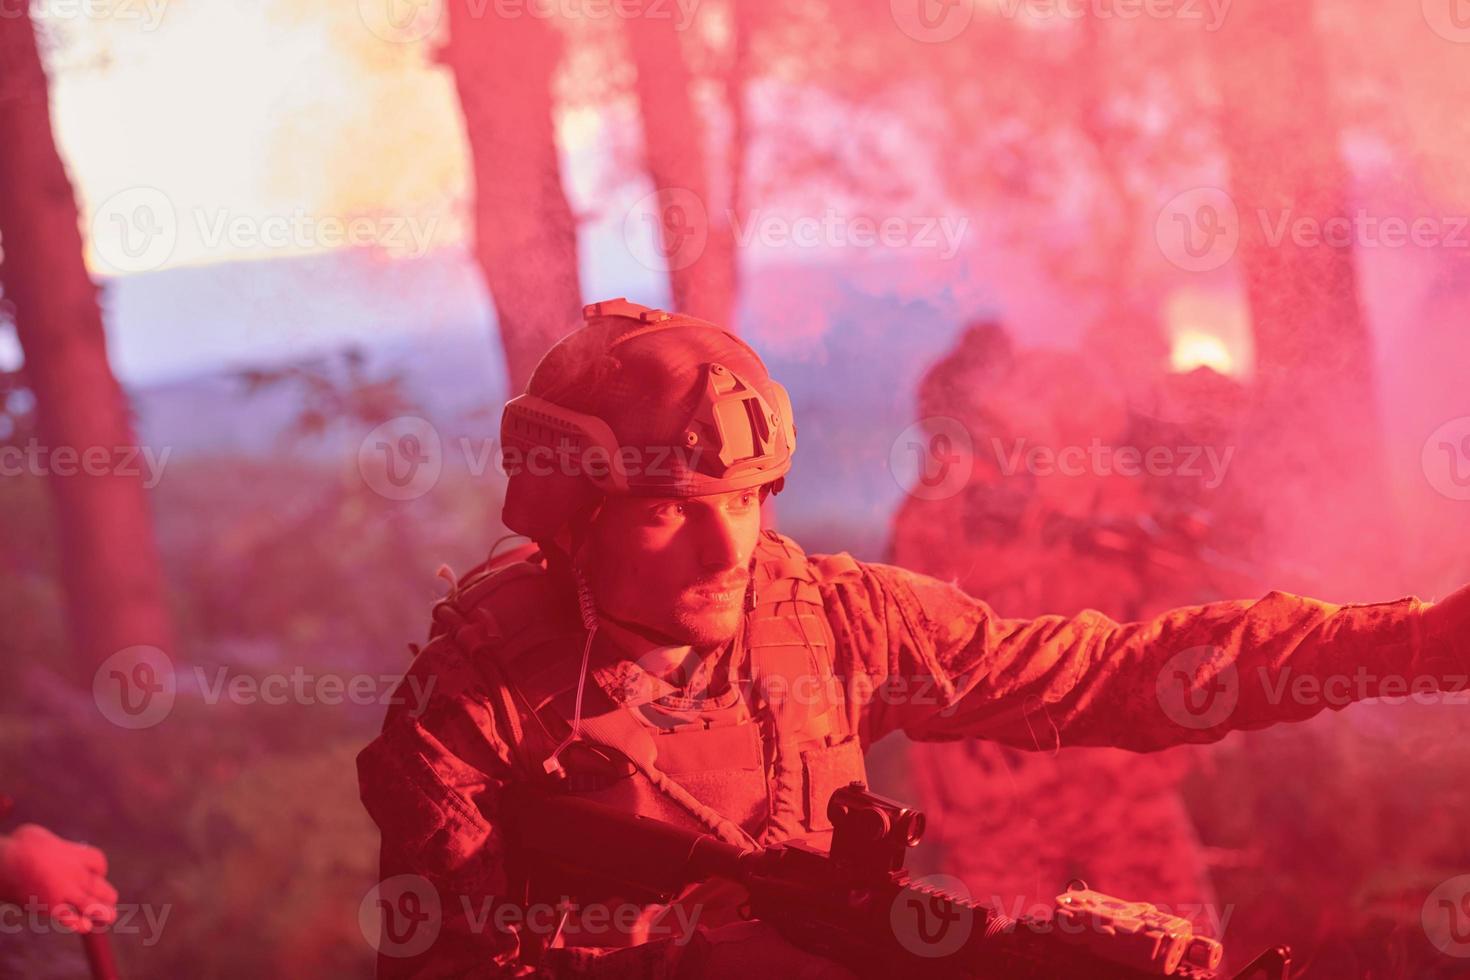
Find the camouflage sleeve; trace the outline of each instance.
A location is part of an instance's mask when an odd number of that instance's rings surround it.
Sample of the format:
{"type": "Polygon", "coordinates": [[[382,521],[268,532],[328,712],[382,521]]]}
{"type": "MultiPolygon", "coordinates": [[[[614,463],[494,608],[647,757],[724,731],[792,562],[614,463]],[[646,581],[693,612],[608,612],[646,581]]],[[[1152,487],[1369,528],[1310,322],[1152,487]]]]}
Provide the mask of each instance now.
{"type": "Polygon", "coordinates": [[[864,746],[895,730],[930,742],[980,736],[1025,749],[1050,750],[1058,746],[1113,746],[1142,751],[1217,740],[1232,731],[1303,719],[1365,698],[1458,697],[1466,684],[1466,656],[1458,640],[1451,642],[1444,628],[1425,629],[1430,604],[1413,597],[1375,604],[1338,605],[1276,591],[1256,600],[1224,601],[1176,609],[1145,621],[1120,624],[1091,609],[1073,617],[1006,618],[954,586],[908,570],[839,555],[816,559],[820,587],[836,641],[835,657],[864,746]]]}
{"type": "MultiPolygon", "coordinates": [[[[490,926],[490,905],[510,891],[503,861],[503,841],[486,813],[494,813],[494,796],[511,772],[510,750],[498,734],[491,707],[459,657],[445,654],[444,646],[432,646],[421,654],[397,690],[380,735],[357,757],[362,802],[381,832],[380,880],[371,901],[377,908],[378,976],[382,979],[509,976],[517,945],[515,932],[490,926]]],[[[374,933],[373,909],[364,908],[365,932],[374,933]]]]}
{"type": "Polygon", "coordinates": [[[690,974],[709,947],[702,933],[681,945],[666,939],[621,949],[552,949],[534,971],[519,962],[522,942],[530,949],[537,941],[528,928],[543,936],[555,926],[555,909],[528,908],[511,900],[512,884],[505,863],[505,841],[495,818],[499,790],[516,777],[515,764],[493,696],[462,654],[446,643],[426,647],[395,693],[381,734],[357,757],[361,800],[381,832],[380,880],[362,908],[364,933],[375,938],[380,980],[530,976],[546,978],[656,978],[690,974]]]}

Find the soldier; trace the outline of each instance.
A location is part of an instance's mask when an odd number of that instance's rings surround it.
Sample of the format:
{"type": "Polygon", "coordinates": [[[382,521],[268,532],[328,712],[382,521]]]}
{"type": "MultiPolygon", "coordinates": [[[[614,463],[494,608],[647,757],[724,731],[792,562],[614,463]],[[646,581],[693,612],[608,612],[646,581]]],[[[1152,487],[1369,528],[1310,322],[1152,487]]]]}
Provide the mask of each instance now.
{"type": "MultiPolygon", "coordinates": [[[[1197,488],[1182,476],[1007,468],[1005,461],[1018,445],[1038,446],[1053,451],[1098,440],[1105,446],[1201,445],[1179,430],[1128,413],[1123,391],[1079,353],[1038,349],[1014,352],[1002,327],[982,322],[967,328],[956,347],[929,370],[917,391],[920,413],[938,433],[957,420],[972,434],[976,455],[966,484],[950,496],[908,496],[895,515],[890,557],[894,564],[945,579],[1013,616],[1030,617],[1092,609],[1119,619],[1142,619],[1178,606],[1217,599],[1215,570],[1199,557],[1206,542],[1170,533],[1180,521],[1171,519],[1197,488]]],[[[1039,753],[982,740],[910,743],[890,768],[929,818],[926,857],[978,896],[1010,910],[1049,907],[1058,882],[1078,877],[1112,895],[1140,896],[1196,919],[1195,926],[1218,937],[1222,924],[1195,830],[1177,789],[1191,762],[1183,749],[1143,756],[1117,749],[1089,749],[1043,744],[1049,733],[1037,731],[1039,753]]],[[[1235,393],[1228,378],[1170,377],[1163,379],[1160,390],[1186,405],[1235,393]]]]}
{"type": "Polygon", "coordinates": [[[1281,694],[1280,678],[1363,677],[1353,697],[1375,697],[1391,678],[1427,677],[1448,688],[1470,661],[1470,588],[1434,605],[1415,599],[1342,606],[1283,593],[1177,609],[1145,621],[1120,624],[1098,613],[1011,620],[947,583],[889,565],[805,552],[790,538],[761,528],[761,502],[782,489],[797,443],[791,401],[749,345],[712,324],[615,300],[588,306],[585,324],[555,345],[502,416],[502,450],[509,479],[502,520],[537,544],[534,556],[469,572],[434,608],[430,642],[418,655],[379,736],[358,758],[363,802],[381,830],[381,977],[497,976],[536,971],[553,976],[732,976],[767,969],[782,975],[836,975],[837,968],[786,945],[769,925],[737,921],[738,889],[696,888],[669,907],[626,908],[616,895],[595,894],[566,870],[527,866],[497,815],[506,785],[528,782],[589,797],[749,846],[800,838],[820,847],[831,839],[825,804],[834,788],[864,777],[864,751],[895,730],[919,740],[988,739],[1030,750],[1043,729],[1055,744],[1152,750],[1219,739],[1232,730],[1304,719],[1337,702],[1281,694]],[[1195,650],[1209,655],[1182,667],[1178,655],[1195,650]]]}

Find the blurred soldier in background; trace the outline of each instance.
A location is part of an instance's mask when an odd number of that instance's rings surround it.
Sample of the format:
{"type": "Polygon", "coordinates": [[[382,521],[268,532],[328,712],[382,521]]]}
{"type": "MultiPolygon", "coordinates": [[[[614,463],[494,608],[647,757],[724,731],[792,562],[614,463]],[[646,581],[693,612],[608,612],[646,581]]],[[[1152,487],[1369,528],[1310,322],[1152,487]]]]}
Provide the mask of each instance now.
{"type": "MultiPolygon", "coordinates": [[[[973,440],[973,470],[957,493],[934,500],[910,495],[896,515],[889,561],[949,581],[1011,615],[1030,617],[1095,609],[1123,622],[1147,618],[1165,610],[1256,591],[1243,562],[1215,550],[1228,537],[1235,549],[1251,534],[1247,522],[1223,517],[1240,509],[1222,478],[1232,448],[1232,422],[1244,393],[1238,384],[1208,369],[1162,377],[1148,414],[1132,409],[1109,373],[1075,352],[1014,349],[1002,326],[977,322],[927,374],[919,390],[919,410],[932,432],[958,420],[973,440]],[[1105,450],[1168,448],[1168,463],[1136,472],[1105,450]]],[[[931,858],[985,901],[996,895],[1029,908],[1052,902],[1055,882],[1077,877],[1115,894],[1147,894],[1183,913],[1216,907],[1205,861],[1178,787],[1200,750],[1188,746],[1146,756],[1115,749],[1061,748],[1044,723],[1035,731],[1035,753],[980,740],[908,744],[903,756],[917,802],[930,816],[931,858]]],[[[1209,932],[1222,926],[1203,913],[1195,925],[1209,932]]]]}

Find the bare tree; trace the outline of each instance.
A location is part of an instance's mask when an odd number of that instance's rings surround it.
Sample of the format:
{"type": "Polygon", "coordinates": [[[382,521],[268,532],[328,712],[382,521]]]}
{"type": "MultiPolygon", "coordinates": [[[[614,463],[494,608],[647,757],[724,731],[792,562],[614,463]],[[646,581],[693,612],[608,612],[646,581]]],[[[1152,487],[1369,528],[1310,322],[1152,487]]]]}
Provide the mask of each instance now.
{"type": "Polygon", "coordinates": [[[495,307],[512,392],[522,391],[534,367],[546,350],[579,322],[581,306],[575,221],[564,191],[555,137],[553,83],[563,44],[557,29],[542,17],[495,17],[490,6],[457,0],[449,4],[450,36],[442,57],[454,74],[473,162],[476,256],[495,307]]]}
{"type": "Polygon", "coordinates": [[[677,25],[667,7],[649,4],[640,15],[629,19],[628,37],[636,72],[635,90],[642,118],[645,163],[658,196],[656,209],[663,252],[668,260],[671,291],[675,309],[731,327],[736,295],[736,249],[727,208],[714,195],[708,167],[708,135],[693,101],[693,77],[683,51],[677,25]]]}
{"type": "MultiPolygon", "coordinates": [[[[1363,559],[1356,532],[1365,516],[1381,522],[1387,515],[1381,436],[1370,335],[1360,308],[1352,241],[1330,242],[1328,234],[1295,235],[1302,222],[1319,231],[1346,226],[1348,176],[1339,146],[1340,132],[1312,4],[1283,4],[1268,0],[1239,0],[1225,27],[1207,43],[1221,98],[1221,136],[1229,166],[1231,194],[1239,215],[1238,257],[1245,282],[1257,353],[1255,415],[1249,461],[1258,478],[1271,480],[1280,498],[1278,538],[1339,578],[1354,579],[1353,562],[1363,559]]],[[[1373,571],[1359,565],[1357,577],[1373,571]]]]}
{"type": "Polygon", "coordinates": [[[151,645],[171,650],[172,635],[162,571],[142,482],[134,465],[77,466],[86,455],[124,463],[136,447],[126,398],[110,369],[96,289],[85,268],[75,196],[54,141],[48,107],[48,86],[29,16],[0,16],[0,240],[5,250],[0,272],[25,363],[25,379],[35,398],[37,442],[48,451],[48,479],[61,549],[63,584],[75,649],[69,672],[81,683],[90,684],[96,667],[111,654],[132,646],[151,645]]]}

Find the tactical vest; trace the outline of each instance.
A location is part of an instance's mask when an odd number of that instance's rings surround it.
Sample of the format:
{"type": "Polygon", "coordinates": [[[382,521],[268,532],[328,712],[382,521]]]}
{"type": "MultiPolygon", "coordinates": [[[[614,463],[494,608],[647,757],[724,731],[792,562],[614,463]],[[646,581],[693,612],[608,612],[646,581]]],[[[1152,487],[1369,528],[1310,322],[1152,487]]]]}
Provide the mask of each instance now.
{"type": "MultiPolygon", "coordinates": [[[[859,573],[857,564],[846,554],[825,557],[818,569],[793,541],[773,531],[762,531],[753,562],[754,608],[749,610],[731,656],[732,686],[724,705],[705,711],[700,722],[664,728],[651,726],[614,701],[589,678],[585,686],[580,739],[560,754],[567,776],[557,787],[634,812],[742,842],[772,843],[797,837],[824,848],[831,840],[826,806],[833,790],[866,775],[854,717],[833,670],[833,637],[817,588],[817,578],[859,573]],[[701,807],[728,820],[738,831],[720,827],[701,807]]],[[[469,573],[435,608],[430,640],[445,635],[470,653],[498,702],[496,715],[510,730],[502,732],[528,779],[547,780],[542,765],[569,732],[585,636],[574,597],[557,589],[538,555],[500,565],[490,563],[469,573]]],[[[616,657],[598,635],[594,640],[593,663],[616,657]]]]}
{"type": "MultiPolygon", "coordinates": [[[[669,727],[650,726],[588,679],[584,689],[581,736],[559,755],[566,778],[548,777],[542,765],[569,734],[585,636],[573,590],[556,587],[538,552],[519,560],[487,563],[466,575],[434,609],[431,642],[449,641],[469,653],[491,696],[498,725],[524,777],[558,791],[572,793],[741,844],[769,844],[796,838],[825,849],[830,845],[831,827],[826,808],[834,789],[867,777],[857,731],[857,703],[846,697],[833,671],[834,640],[817,587],[818,579],[861,574],[855,560],[845,554],[824,557],[818,566],[789,538],[763,530],[753,560],[753,601],[730,655],[731,684],[724,699],[700,712],[701,721],[669,727]]],[[[597,882],[563,878],[553,881],[527,870],[521,881],[529,900],[555,901],[560,893],[598,894],[597,882]]],[[[610,946],[642,941],[636,936],[607,933],[571,943],[610,946]]],[[[599,632],[594,638],[592,664],[618,660],[599,632]]],[[[712,924],[719,913],[707,911],[701,921],[712,924]]]]}

